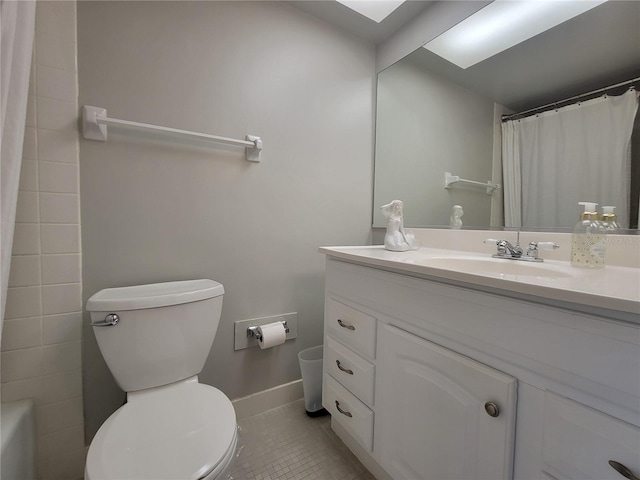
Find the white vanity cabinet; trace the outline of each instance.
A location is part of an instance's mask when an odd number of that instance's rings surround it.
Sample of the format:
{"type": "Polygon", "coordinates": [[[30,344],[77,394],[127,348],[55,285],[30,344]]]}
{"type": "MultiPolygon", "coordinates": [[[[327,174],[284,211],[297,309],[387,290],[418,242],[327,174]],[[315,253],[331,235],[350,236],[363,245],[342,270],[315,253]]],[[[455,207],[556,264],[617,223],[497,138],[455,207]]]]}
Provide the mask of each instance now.
{"type": "Polygon", "coordinates": [[[640,325],[553,306],[461,284],[348,262],[328,256],[326,275],[324,382],[323,404],[332,414],[332,427],[379,480],[484,479],[550,480],[625,479],[608,462],[619,462],[640,478],[640,325]]]}
{"type": "Polygon", "coordinates": [[[378,342],[376,414],[375,425],[378,461],[393,478],[454,480],[465,479],[511,479],[516,401],[516,379],[503,373],[390,325],[383,325],[379,330],[378,342]]]}
{"type": "Polygon", "coordinates": [[[609,460],[613,460],[626,467],[637,476],[640,459],[640,431],[636,427],[573,401],[545,391],[543,430],[542,478],[597,480],[609,478],[621,479],[625,477],[612,470],[609,460]]]}
{"type": "Polygon", "coordinates": [[[373,413],[375,368],[374,364],[377,321],[375,317],[332,298],[327,298],[325,305],[325,332],[323,374],[323,405],[332,415],[332,420],[338,423],[368,452],[372,451],[374,422],[373,413]]]}

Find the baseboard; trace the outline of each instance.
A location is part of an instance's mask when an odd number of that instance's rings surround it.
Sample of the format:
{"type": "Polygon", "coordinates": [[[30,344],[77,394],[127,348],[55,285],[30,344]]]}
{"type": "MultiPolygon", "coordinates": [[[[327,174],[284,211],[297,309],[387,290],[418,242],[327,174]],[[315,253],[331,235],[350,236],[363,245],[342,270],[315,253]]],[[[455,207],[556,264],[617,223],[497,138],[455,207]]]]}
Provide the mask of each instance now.
{"type": "Polygon", "coordinates": [[[334,432],[340,439],[377,480],[394,480],[387,473],[372,457],[372,453],[367,451],[337,422],[332,417],[331,427],[334,432]]]}
{"type": "Polygon", "coordinates": [[[236,416],[238,421],[243,419],[292,402],[303,398],[302,379],[291,382],[281,385],[241,398],[232,401],[236,412],[236,416]]]}

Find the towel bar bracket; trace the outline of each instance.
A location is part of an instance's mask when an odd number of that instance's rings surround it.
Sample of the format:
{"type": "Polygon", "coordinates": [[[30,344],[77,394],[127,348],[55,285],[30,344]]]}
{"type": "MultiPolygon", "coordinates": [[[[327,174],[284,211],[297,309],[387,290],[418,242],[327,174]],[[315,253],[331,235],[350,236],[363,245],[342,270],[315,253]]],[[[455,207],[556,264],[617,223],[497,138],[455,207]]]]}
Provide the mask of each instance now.
{"type": "Polygon", "coordinates": [[[261,160],[260,156],[262,149],[262,141],[260,137],[246,134],[246,140],[252,142],[254,145],[254,147],[246,147],[246,160],[253,162],[260,162],[261,160]]]}

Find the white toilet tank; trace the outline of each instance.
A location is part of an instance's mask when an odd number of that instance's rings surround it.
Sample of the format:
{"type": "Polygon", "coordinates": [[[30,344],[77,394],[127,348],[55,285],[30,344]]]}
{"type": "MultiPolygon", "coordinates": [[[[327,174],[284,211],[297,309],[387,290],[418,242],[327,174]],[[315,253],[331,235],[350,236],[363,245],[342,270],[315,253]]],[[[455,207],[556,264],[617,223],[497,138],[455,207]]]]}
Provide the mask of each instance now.
{"type": "Polygon", "coordinates": [[[125,391],[130,392],[164,385],[197,375],[202,370],[212,345],[220,319],[224,289],[223,285],[212,280],[202,279],[106,289],[97,292],[87,301],[86,308],[90,313],[92,324],[102,323],[109,314],[117,314],[118,322],[114,325],[93,327],[100,350],[118,385],[125,391]]]}

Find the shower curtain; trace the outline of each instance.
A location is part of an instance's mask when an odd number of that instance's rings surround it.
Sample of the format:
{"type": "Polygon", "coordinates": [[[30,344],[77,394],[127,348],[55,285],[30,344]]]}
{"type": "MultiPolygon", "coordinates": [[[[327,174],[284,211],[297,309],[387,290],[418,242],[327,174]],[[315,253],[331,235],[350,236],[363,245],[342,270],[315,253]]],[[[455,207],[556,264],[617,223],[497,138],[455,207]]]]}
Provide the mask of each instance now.
{"type": "Polygon", "coordinates": [[[619,223],[626,229],[629,224],[630,166],[630,143],[634,120],[638,106],[638,96],[636,90],[631,89],[619,96],[604,96],[518,120],[510,120],[502,124],[503,177],[505,201],[505,227],[570,228],[577,222],[580,211],[578,201],[587,201],[616,206],[619,223]]]}
{"type": "Polygon", "coordinates": [[[24,133],[29,80],[35,23],[35,1],[19,0],[0,0],[0,109],[1,113],[0,126],[0,257],[1,285],[0,332],[0,339],[3,324],[11,256],[24,133]]]}
{"type": "Polygon", "coordinates": [[[520,165],[521,165],[520,154],[519,136],[516,130],[516,124],[512,121],[502,122],[502,151],[503,173],[503,185],[505,226],[510,227],[518,227],[522,226],[521,189],[522,183],[520,165]]]}

